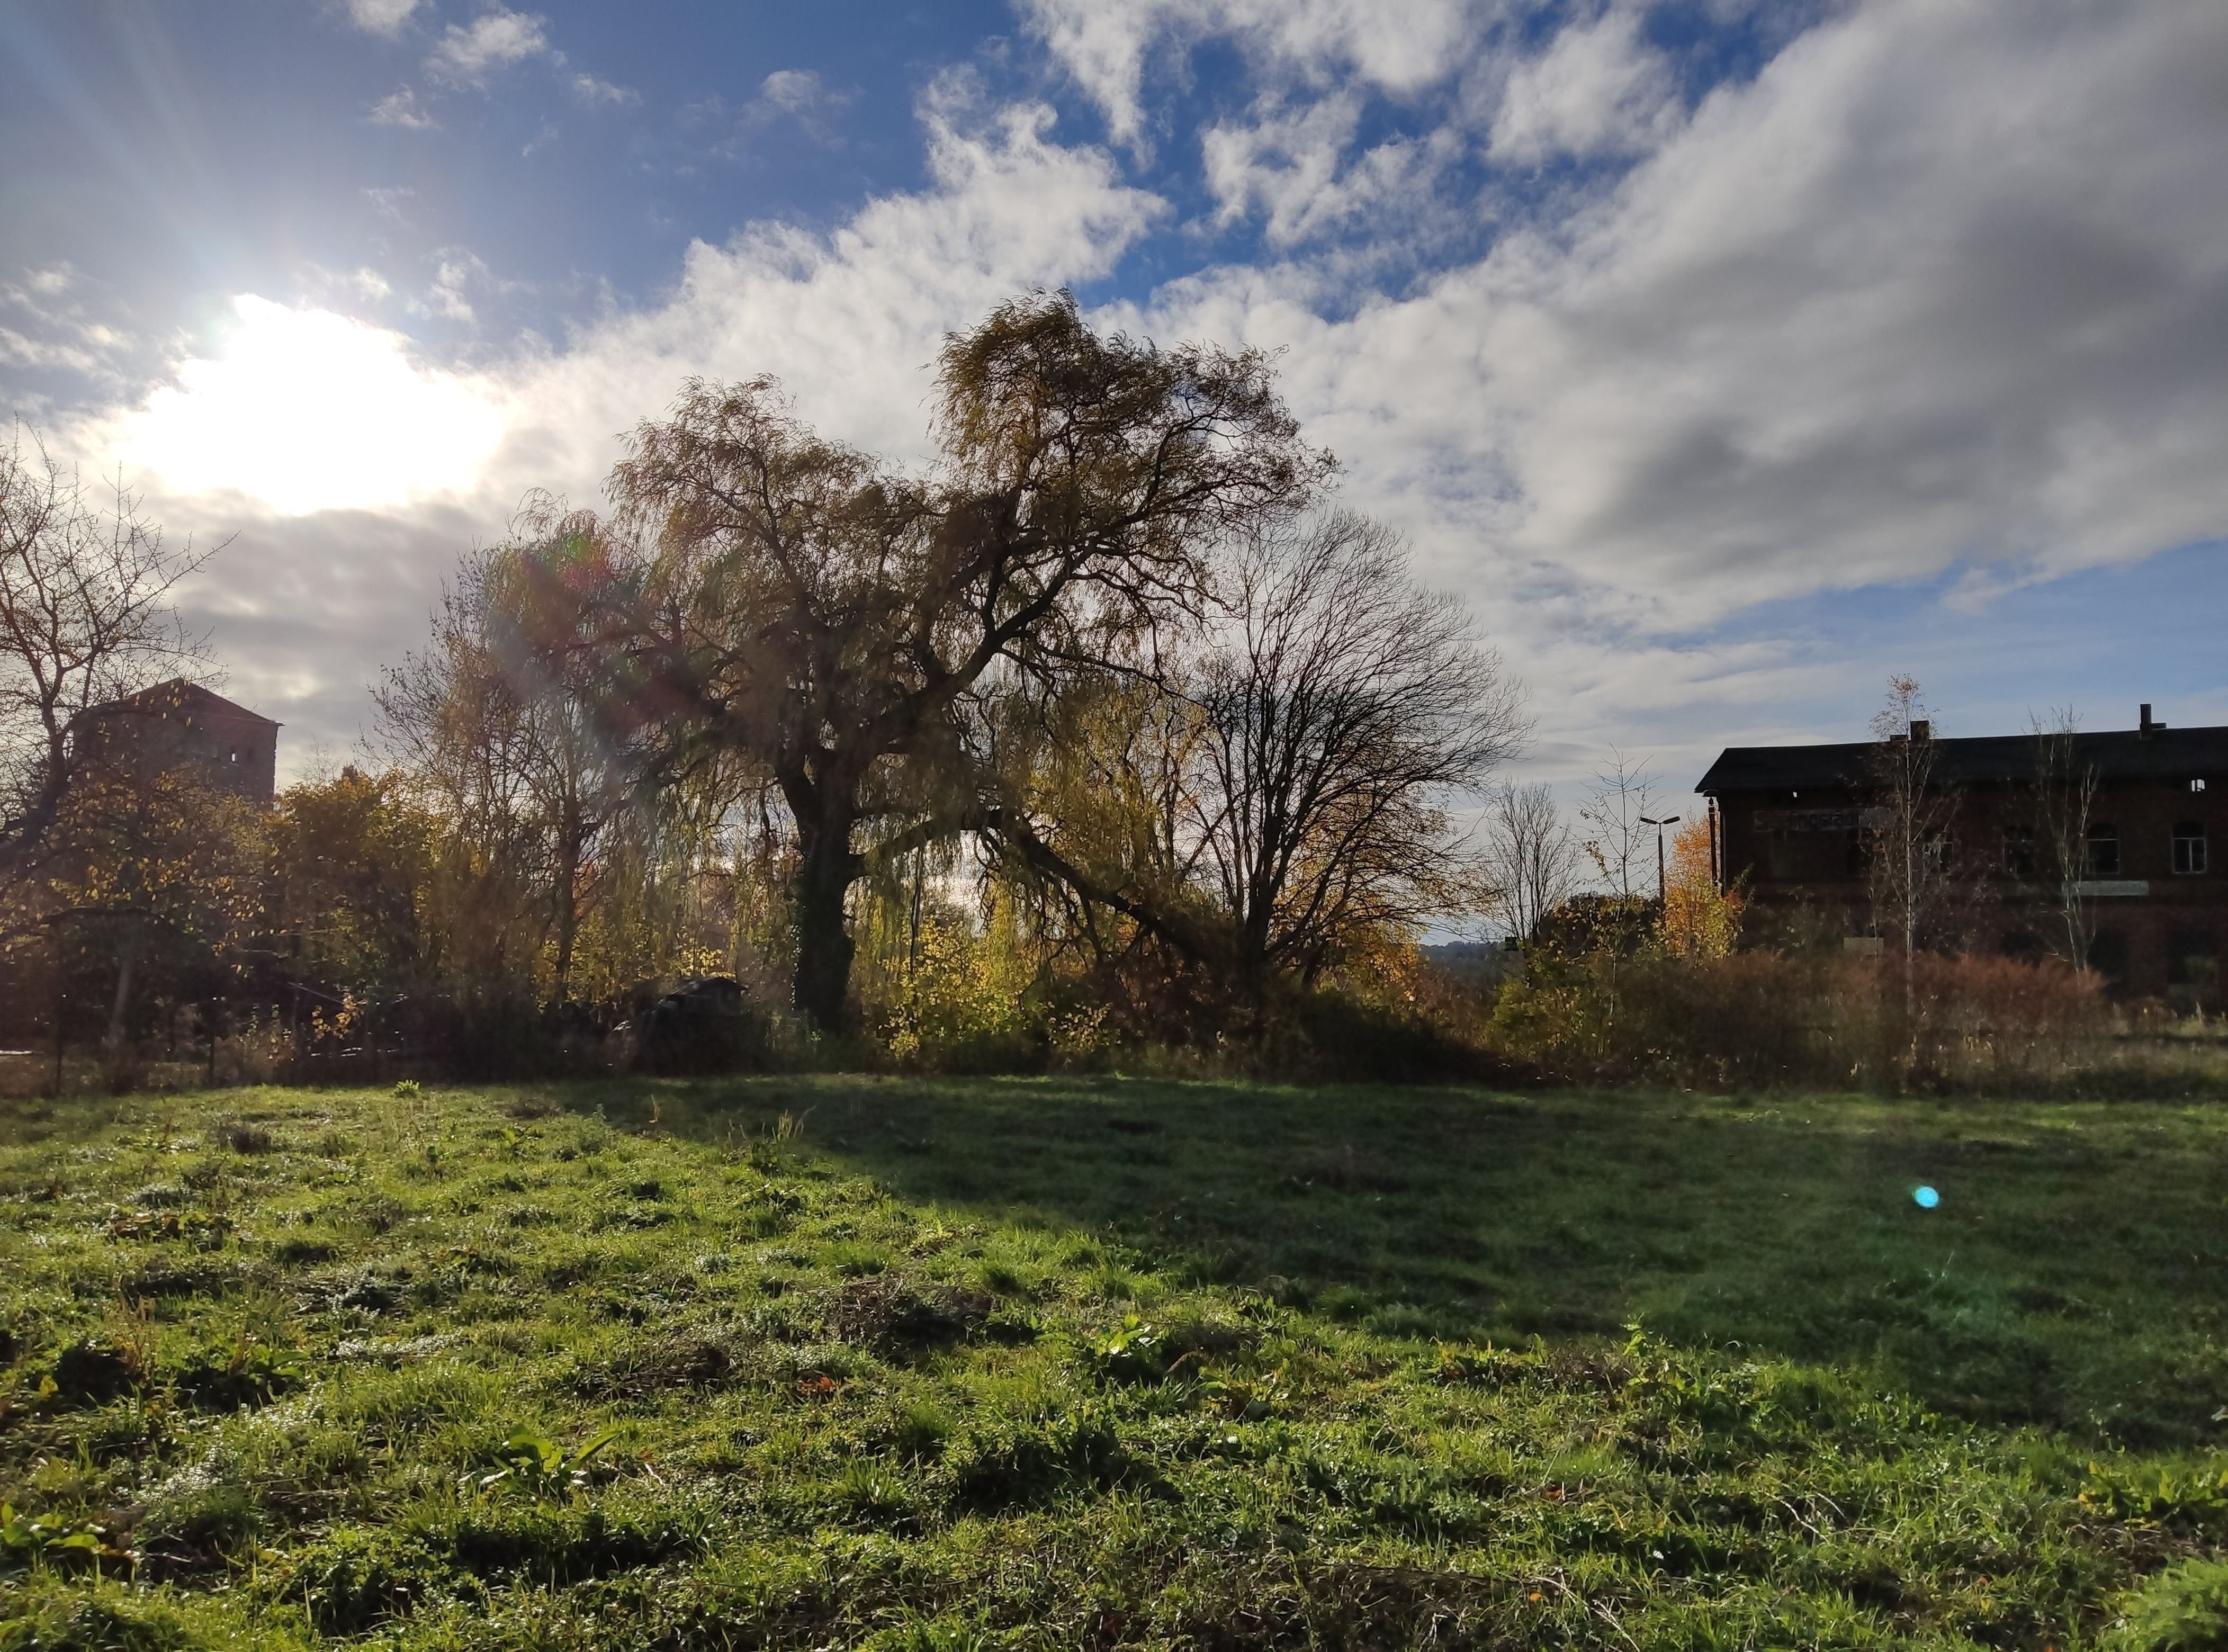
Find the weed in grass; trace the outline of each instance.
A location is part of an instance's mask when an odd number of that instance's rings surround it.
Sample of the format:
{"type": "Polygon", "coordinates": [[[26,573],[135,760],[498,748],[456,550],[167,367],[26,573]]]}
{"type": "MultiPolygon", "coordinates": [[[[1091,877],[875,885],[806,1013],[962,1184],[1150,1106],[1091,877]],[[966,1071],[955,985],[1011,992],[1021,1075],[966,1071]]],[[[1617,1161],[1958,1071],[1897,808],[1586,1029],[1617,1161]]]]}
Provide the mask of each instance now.
{"type": "Polygon", "coordinates": [[[887,1434],[887,1447],[903,1461],[916,1463],[932,1461],[941,1456],[955,1426],[951,1416],[943,1405],[932,1400],[917,1400],[907,1405],[887,1434]]]}
{"type": "Polygon", "coordinates": [[[591,1463],[612,1441],[614,1436],[607,1431],[577,1446],[566,1446],[530,1426],[516,1428],[490,1453],[489,1465],[462,1477],[458,1484],[471,1492],[484,1494],[503,1488],[518,1489],[533,1496],[586,1493],[591,1483],[591,1463]]]}
{"type": "Polygon", "coordinates": [[[781,1169],[786,1153],[800,1142],[803,1133],[804,1119],[784,1111],[765,1125],[749,1142],[744,1153],[747,1162],[754,1168],[768,1173],[781,1169]]]}
{"type": "Polygon", "coordinates": [[[872,1458],[857,1458],[846,1464],[836,1482],[836,1495],[838,1506],[848,1518],[879,1527],[893,1529],[912,1525],[913,1499],[907,1483],[887,1465],[872,1458]]]}
{"type": "Polygon", "coordinates": [[[2228,1643],[2228,1559],[2202,1559],[2185,1562],[2163,1572],[2127,1602],[2124,1616],[2111,1641],[2127,1652],[2210,1652],[2228,1643]]]}
{"type": "Polygon", "coordinates": [[[885,1248],[875,1244],[848,1239],[842,1239],[828,1246],[823,1254],[825,1263],[837,1273],[848,1277],[861,1278],[881,1274],[892,1265],[893,1259],[885,1248]]]}
{"type": "Polygon", "coordinates": [[[1167,1377],[1176,1357],[1162,1330],[1131,1314],[1125,1316],[1120,1328],[1109,1336],[1082,1341],[1079,1351],[1085,1367],[1102,1380],[1116,1383],[1159,1382],[1167,1377]]]}
{"type": "Polygon", "coordinates": [[[19,1514],[11,1504],[0,1502],[0,1551],[23,1562],[56,1566],[73,1562],[94,1563],[104,1558],[114,1561],[129,1558],[108,1543],[105,1528],[88,1521],[72,1520],[58,1514],[30,1515],[19,1514]]]}
{"type": "Polygon", "coordinates": [[[1032,1294],[1034,1287],[1031,1276],[1008,1263],[995,1259],[988,1259],[980,1263],[976,1269],[976,1277],[983,1290],[998,1297],[1025,1297],[1032,1294]]]}

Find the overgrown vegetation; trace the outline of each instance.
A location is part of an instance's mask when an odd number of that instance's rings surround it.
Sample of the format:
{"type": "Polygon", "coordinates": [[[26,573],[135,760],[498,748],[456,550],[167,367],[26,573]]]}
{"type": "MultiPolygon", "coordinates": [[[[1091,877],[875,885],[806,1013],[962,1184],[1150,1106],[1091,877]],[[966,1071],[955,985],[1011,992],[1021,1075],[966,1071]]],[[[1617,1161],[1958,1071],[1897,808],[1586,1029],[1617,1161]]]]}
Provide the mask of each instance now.
{"type": "Polygon", "coordinates": [[[909,472],[806,429],[773,381],[695,382],[630,436],[607,483],[608,515],[535,495],[503,543],[464,557],[421,647],[385,674],[370,764],[291,787],[268,819],[235,797],[240,770],[183,759],[109,699],[194,657],[163,644],[166,591],[189,566],[133,526],[141,560],[106,573],[74,491],[16,458],[0,467],[0,1041],[99,1047],[106,1081],[130,1088],[147,1059],[202,1056],[203,1077],[309,1076],[308,1061],[400,1055],[448,1077],[639,1068],[652,1006],[707,976],[760,1024],[734,1046],[838,1048],[864,1060],[1028,1066],[1112,1042],[1261,1048],[1293,1032],[1337,973],[1491,900],[1449,810],[1521,746],[1521,694],[1457,600],[1418,585],[1397,535],[1322,501],[1335,462],[1303,439],[1264,354],[1094,333],[1069,294],[1036,292],[1001,305],[938,353],[928,466],[909,472]],[[13,623],[54,567],[80,577],[63,631],[13,623]]]}
{"type": "Polygon", "coordinates": [[[289,1646],[339,1636],[387,1646],[2075,1646],[2217,1643],[2228,1488],[2214,1418],[2224,1387],[2220,1122],[2207,1110],[1809,1100],[1765,1108],[1693,1098],[1213,1087],[1110,1079],[1021,1082],[782,1079],[536,1091],[283,1092],[54,1105],[13,1121],[1,1163],[0,1647],[289,1646]]]}
{"type": "Polygon", "coordinates": [[[2225,1075],[2217,1063],[2174,1061],[2154,1041],[2131,1041],[2091,976],[2018,960],[1918,955],[1911,964],[1759,949],[1710,958],[1685,957],[1657,947],[1624,952],[1600,947],[1575,951],[1540,951],[1495,1001],[1490,1037],[1498,1047],[1572,1079],[1694,1084],[1720,1090],[1828,1085],[1892,1092],[1907,1090],[2007,1094],[2055,1088],[2073,1093],[2216,1092],[2225,1075]]]}
{"type": "MultiPolygon", "coordinates": [[[[421,648],[385,673],[367,766],[311,777],[267,800],[232,752],[184,737],[201,688],[150,678],[207,663],[166,603],[203,554],[172,548],[121,490],[103,507],[19,437],[0,466],[0,1092],[817,1070],[1054,1073],[1144,1063],[1200,1075],[2075,1093],[2222,1087],[2204,1060],[2158,1061],[2088,969],[2087,812],[2098,781],[2061,713],[1995,821],[1962,841],[1918,684],[1896,677],[1853,795],[1836,909],[1747,906],[1746,871],[1720,867],[1716,821],[1674,815],[1647,763],[1614,751],[1570,824],[1548,789],[1501,773],[1527,737],[1522,692],[1457,599],[1418,583],[1397,535],[1325,500],[1335,463],[1302,438],[1265,355],[1093,332],[1070,294],[1037,292],[1001,305],[938,353],[926,467],[906,471],[807,429],[773,381],[695,382],[626,439],[603,514],[531,495],[504,541],[463,557],[421,648]],[[1489,921],[1522,946],[1464,972],[1435,968],[1421,940],[1489,921]]],[[[2174,999],[2202,1028],[2218,968],[2199,932],[2175,939],[2174,999]]]]}

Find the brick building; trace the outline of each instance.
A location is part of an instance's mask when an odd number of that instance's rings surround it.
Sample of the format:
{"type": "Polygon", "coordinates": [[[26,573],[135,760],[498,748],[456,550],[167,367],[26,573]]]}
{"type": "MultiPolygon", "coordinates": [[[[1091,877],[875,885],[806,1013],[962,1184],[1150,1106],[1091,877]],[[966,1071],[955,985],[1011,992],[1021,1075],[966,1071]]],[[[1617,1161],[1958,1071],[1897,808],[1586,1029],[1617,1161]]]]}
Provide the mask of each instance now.
{"type": "MultiPolygon", "coordinates": [[[[2219,964],[2228,943],[2228,727],[2174,729],[2154,720],[2145,704],[2135,729],[2074,735],[2071,765],[2097,777],[2086,825],[2086,857],[2078,885],[2093,937],[2091,963],[2121,994],[2218,1008],[2219,964]]],[[[1714,856],[1722,886],[1741,880],[1759,912],[1805,908],[1853,938],[1873,933],[1866,874],[1871,837],[1883,820],[1867,778],[1872,744],[1725,749],[1695,788],[1709,798],[1714,856]]],[[[1948,839],[1942,848],[1961,895],[1953,920],[1964,945],[2030,957],[2063,948],[2057,876],[2040,852],[2035,824],[2039,742],[2033,734],[1936,740],[1931,782],[1951,801],[1948,839]]],[[[1930,738],[1927,724],[1916,723],[1912,737],[1930,738]]]]}
{"type": "Polygon", "coordinates": [[[104,769],[127,774],[189,772],[208,787],[267,806],[274,797],[276,741],[279,725],[190,682],[179,678],[86,710],[73,721],[70,732],[80,765],[93,772],[104,769]]]}

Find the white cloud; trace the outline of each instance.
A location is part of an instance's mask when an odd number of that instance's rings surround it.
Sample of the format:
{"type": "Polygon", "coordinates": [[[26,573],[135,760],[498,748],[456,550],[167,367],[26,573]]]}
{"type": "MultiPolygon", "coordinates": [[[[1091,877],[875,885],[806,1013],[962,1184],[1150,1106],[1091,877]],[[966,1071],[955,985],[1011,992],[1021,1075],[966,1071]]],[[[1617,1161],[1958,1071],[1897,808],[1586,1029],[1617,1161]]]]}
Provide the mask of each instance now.
{"type": "Polygon", "coordinates": [[[418,315],[437,315],[469,324],[476,322],[477,315],[466,294],[469,287],[500,295],[522,291],[522,283],[501,278],[479,257],[467,249],[454,247],[439,249],[434,278],[423,304],[413,300],[408,307],[418,315]]]}
{"type": "Polygon", "coordinates": [[[589,106],[622,106],[640,102],[639,93],[633,88],[618,85],[586,72],[573,75],[570,84],[576,96],[589,106]]]}
{"type": "Polygon", "coordinates": [[[471,265],[458,259],[445,259],[438,267],[436,279],[430,291],[432,311],[448,318],[470,323],[475,320],[475,312],[464,294],[464,284],[473,272],[471,265]]]}
{"type": "MultiPolygon", "coordinates": [[[[2228,12],[2201,6],[2100,10],[2059,0],[1871,0],[1793,41],[1751,81],[1724,85],[1674,125],[1649,101],[1644,48],[1611,17],[1580,25],[1510,74],[1504,156],[1652,145],[1624,176],[1572,202],[1553,196],[1486,254],[1394,293],[1326,292],[1324,268],[1352,250],[1324,237],[1369,218],[1373,159],[1353,115],[1409,58],[1337,46],[1316,62],[1323,85],[1264,93],[1248,118],[1201,135],[1220,212],[1262,217],[1284,261],[1198,272],[1101,319],[1153,335],[1281,347],[1284,387],[1309,432],[1348,462],[1347,496],[1410,531],[1428,574],[1470,595],[1521,671],[1557,693],[1541,709],[1553,749],[1576,753],[1581,731],[1713,697],[1768,734],[1793,700],[1870,692],[1839,658],[1783,642],[1695,650],[1679,638],[1756,602],[1977,567],[1982,581],[2053,574],[2228,534],[2228,215],[2219,181],[2228,176],[2228,12]]],[[[421,404],[495,444],[419,442],[379,472],[419,504],[378,507],[419,591],[471,535],[490,536],[528,485],[592,500],[622,428],[664,405],[684,375],[780,374],[823,429],[901,460],[924,457],[930,363],[940,336],[1022,286],[1102,279],[1168,210],[1095,148],[1062,145],[1045,106],[987,107],[965,79],[947,79],[923,103],[930,183],[873,201],[830,234],[766,223],[689,251],[671,298],[469,379],[414,366],[392,334],[343,352],[407,414],[421,404]]],[[[305,667],[354,684],[415,639],[379,617],[305,667]]],[[[210,485],[298,500],[303,437],[279,428],[296,464],[238,458],[205,467],[210,485]]],[[[1223,8],[1268,61],[1335,16],[1223,8]]],[[[205,376],[182,381],[164,427],[184,432],[240,413],[205,376]]],[[[1105,24],[1108,40],[1194,39],[1202,25],[1155,10],[1105,24]]],[[[302,386],[293,422],[315,428],[352,378],[302,386]]],[[[328,505],[381,492],[336,458],[328,505]]],[[[349,542],[329,515],[304,522],[303,545],[349,542]]],[[[1431,156],[1392,150],[1405,180],[1438,176],[1431,156]]]]}
{"type": "Polygon", "coordinates": [[[2200,365],[2228,352],[2228,218],[2212,208],[2228,148],[2228,106],[2216,66],[2228,60],[2228,15],[2207,8],[2102,14],[2070,7],[1879,5],[1799,41],[1751,88],[1722,91],[1565,252],[1512,250],[1481,284],[1486,357],[1506,375],[1510,451],[1531,503],[1518,542],[1604,579],[1632,567],[1676,609],[1706,611],[1777,593],[1931,574],[1962,559],[2069,567],[2132,556],[2228,530],[2228,493],[2200,453],[2228,447],[2228,386],[2200,365]]]}
{"type": "MultiPolygon", "coordinates": [[[[82,285],[77,272],[67,262],[25,272],[22,285],[0,282],[0,312],[13,312],[10,321],[0,322],[0,363],[35,373],[72,376],[112,389],[125,382],[131,356],[142,341],[86,311],[74,294],[82,285]]],[[[29,385],[10,385],[10,413],[26,413],[42,409],[45,399],[29,385]]]]}
{"type": "Polygon", "coordinates": [[[419,5],[420,0],[346,0],[348,15],[354,24],[364,31],[392,38],[399,35],[419,5]]]}
{"type": "Polygon", "coordinates": [[[1668,61],[1641,38],[1641,16],[1619,8],[1591,22],[1563,29],[1544,54],[1521,65],[1509,76],[1490,138],[1489,154],[1497,161],[1531,164],[1563,154],[1585,156],[1639,153],[1652,148],[1675,127],[1680,113],[1668,61]]]}
{"type": "MultiPolygon", "coordinates": [[[[734,134],[714,147],[713,152],[731,160],[746,150],[759,131],[782,120],[792,120],[813,141],[830,147],[840,146],[841,139],[830,119],[851,101],[852,93],[829,87],[816,72],[783,68],[764,77],[757,93],[737,112],[734,134]]],[[[716,99],[685,110],[683,118],[692,125],[719,117],[724,110],[716,99]]]]}
{"type": "Polygon", "coordinates": [[[1052,141],[1053,111],[1037,104],[986,109],[966,77],[940,80],[922,102],[931,182],[924,190],[876,198],[831,235],[774,224],[753,225],[724,247],[692,246],[673,298],[656,311],[614,318],[579,336],[565,353],[522,363],[512,377],[514,416],[503,477],[511,493],[538,483],[589,496],[615,455],[611,433],[664,406],[688,375],[739,377],[768,371],[782,377],[808,417],[843,439],[904,458],[925,452],[927,366],[946,330],[964,326],[1016,290],[1098,279],[1166,209],[1156,195],[1125,186],[1103,152],[1063,148],[1052,141]]]}
{"type": "Polygon", "coordinates": [[[438,124],[419,104],[415,88],[405,86],[375,104],[371,110],[369,118],[375,124],[392,125],[414,130],[432,130],[438,124]]]}
{"type": "Polygon", "coordinates": [[[378,306],[394,295],[393,285],[383,273],[366,264],[352,271],[334,270],[309,260],[303,265],[299,280],[301,292],[314,308],[334,303],[355,306],[378,306]]]}
{"type": "Polygon", "coordinates": [[[1271,245],[1280,249],[1361,223],[1412,222],[1427,208],[1436,176],[1463,150],[1458,134],[1446,127],[1422,138],[1390,138],[1346,161],[1360,125],[1360,99],[1342,91],[1291,106],[1271,95],[1256,106],[1250,123],[1217,123],[1200,135],[1205,178],[1218,203],[1217,223],[1226,226],[1248,217],[1258,208],[1265,213],[1264,232],[1271,245]]]}
{"type": "Polygon", "coordinates": [[[426,70],[439,78],[463,85],[479,85],[490,70],[544,54],[550,50],[543,19],[535,15],[509,11],[499,6],[476,19],[468,29],[451,24],[426,61],[426,70]]]}
{"type": "Polygon", "coordinates": [[[1285,348],[1286,380],[1311,432],[1346,458],[1356,500],[1411,527],[1434,567],[1528,630],[1562,626],[1597,639],[1709,623],[1752,603],[1989,564],[2053,573],[2228,535],[2228,225],[2218,181],[2228,175],[2228,14],[2207,7],[2113,11],[2021,3],[1937,5],[1882,0],[1796,40],[1752,84],[1724,86],[1617,189],[1400,298],[1378,298],[1337,321],[1314,312],[1309,266],[1221,270],[1170,285],[1134,323],[1162,336],[1207,336],[1285,348]]]}
{"type": "Polygon", "coordinates": [[[1366,7],[1341,0],[1136,0],[1111,5],[1102,0],[1017,0],[1025,23],[1103,112],[1115,141],[1142,149],[1145,138],[1142,90],[1149,58],[1179,66],[1194,45],[1212,36],[1231,39],[1269,79],[1316,85],[1351,75],[1370,87],[1403,93],[1441,81],[1469,54],[1464,48],[1500,7],[1485,0],[1386,0],[1366,7]]]}
{"type": "Polygon", "coordinates": [[[375,187],[364,189],[361,192],[381,216],[400,224],[408,223],[403,209],[406,203],[416,197],[417,190],[407,187],[375,187]]]}
{"type": "Polygon", "coordinates": [[[796,115],[815,109],[828,100],[829,95],[817,72],[783,69],[768,74],[761,83],[759,99],[771,108],[796,115]]]}
{"type": "Polygon", "coordinates": [[[0,324],[0,362],[23,368],[63,371],[88,375],[99,374],[104,366],[100,353],[72,341],[51,336],[35,337],[0,324]]]}
{"type": "Polygon", "coordinates": [[[316,739],[345,750],[362,719],[362,685],[422,638],[426,610],[461,547],[499,535],[522,492],[545,485],[591,502],[617,452],[616,433],[667,405],[686,375],[781,375],[809,417],[832,433],[904,460],[925,455],[929,366],[943,336],[1020,289],[1101,279],[1166,208],[1156,196],[1124,185],[1107,156],[1052,142],[1053,112],[1039,105],[987,109],[963,77],[939,82],[923,104],[931,179],[922,190],[875,198],[833,234],[758,224],[722,247],[692,246],[676,291],[662,307],[588,326],[562,352],[535,348],[483,375],[448,373],[416,362],[400,336],[332,316],[240,299],[241,335],[214,354],[182,364],[170,386],[101,429],[71,432],[73,451],[125,455],[158,517],[176,528],[241,535],[193,596],[191,616],[213,625],[244,701],[287,722],[289,758],[316,739]]]}

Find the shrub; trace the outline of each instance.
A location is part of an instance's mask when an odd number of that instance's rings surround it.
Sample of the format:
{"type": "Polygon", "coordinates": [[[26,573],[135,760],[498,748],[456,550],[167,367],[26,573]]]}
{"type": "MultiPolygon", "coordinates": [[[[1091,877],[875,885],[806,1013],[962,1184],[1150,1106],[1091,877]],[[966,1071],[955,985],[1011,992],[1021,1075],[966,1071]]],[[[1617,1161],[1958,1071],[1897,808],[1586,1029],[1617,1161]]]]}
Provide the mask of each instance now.
{"type": "Polygon", "coordinates": [[[1040,1063],[1041,1045],[1024,1002],[1030,974],[1009,950],[993,944],[996,937],[979,937],[956,914],[938,913],[919,927],[904,965],[881,989],[887,998],[876,1016],[888,1053],[902,1065],[957,1072],[988,1071],[1040,1063]]]}
{"type": "Polygon", "coordinates": [[[1530,956],[1524,975],[1501,990],[1489,1031],[1498,1047],[1576,1080],[1636,1080],[1725,1087],[1783,1085],[1985,1089],[2025,1086],[2065,1074],[2096,1053],[2110,1020],[2096,978],[2049,963],[1926,955],[1914,961],[1912,1013],[1905,1014],[1899,961],[1758,951],[1712,957],[1679,957],[1649,948],[1626,954],[1604,947],[1573,951],[1542,947],[1530,956]]]}

